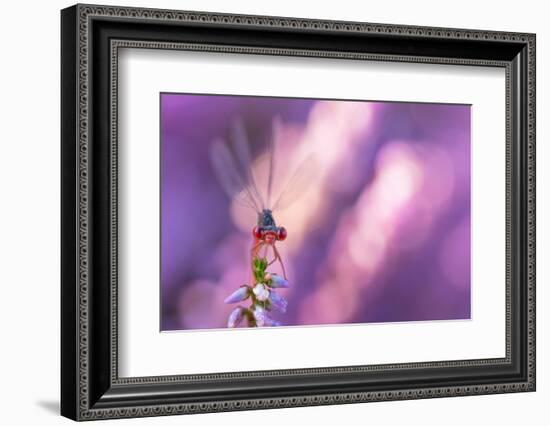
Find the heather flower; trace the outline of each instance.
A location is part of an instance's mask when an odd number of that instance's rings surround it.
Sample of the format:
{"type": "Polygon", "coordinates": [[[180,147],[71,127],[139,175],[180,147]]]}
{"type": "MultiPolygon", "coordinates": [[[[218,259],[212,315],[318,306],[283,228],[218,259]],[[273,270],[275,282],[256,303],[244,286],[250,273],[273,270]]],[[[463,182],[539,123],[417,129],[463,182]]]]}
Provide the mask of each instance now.
{"type": "Polygon", "coordinates": [[[270,286],[273,288],[288,288],[290,285],[288,281],[282,277],[276,274],[273,274],[267,273],[265,279],[270,282],[270,286]]]}
{"type": "Polygon", "coordinates": [[[268,314],[266,310],[262,307],[258,305],[255,305],[253,310],[253,314],[256,324],[258,327],[262,327],[271,323],[271,319],[268,316],[268,314]]]}
{"type": "Polygon", "coordinates": [[[256,284],[253,289],[253,292],[257,300],[261,301],[262,302],[266,301],[269,297],[270,296],[270,292],[267,287],[263,284],[259,283],[261,284],[256,284]]]}
{"type": "Polygon", "coordinates": [[[281,296],[274,291],[271,291],[269,295],[269,306],[273,309],[283,313],[285,314],[288,303],[286,299],[282,296],[281,296]]]}
{"type": "Polygon", "coordinates": [[[245,315],[246,309],[241,306],[238,306],[238,307],[232,310],[229,316],[227,324],[228,327],[231,328],[237,327],[242,321],[245,315]]]}
{"type": "Polygon", "coordinates": [[[243,301],[250,298],[251,304],[248,308],[239,306],[231,311],[228,320],[228,327],[237,327],[245,318],[249,327],[280,326],[281,322],[275,320],[270,317],[269,311],[277,311],[285,314],[288,303],[286,299],[273,290],[277,288],[288,288],[289,284],[287,280],[280,276],[274,273],[269,273],[267,269],[269,265],[267,258],[253,257],[251,264],[253,282],[250,286],[244,285],[238,289],[225,299],[225,303],[235,303],[243,301]]]}
{"type": "Polygon", "coordinates": [[[242,301],[246,299],[250,296],[250,287],[244,285],[235,291],[224,300],[224,303],[230,304],[235,303],[242,301]]]}

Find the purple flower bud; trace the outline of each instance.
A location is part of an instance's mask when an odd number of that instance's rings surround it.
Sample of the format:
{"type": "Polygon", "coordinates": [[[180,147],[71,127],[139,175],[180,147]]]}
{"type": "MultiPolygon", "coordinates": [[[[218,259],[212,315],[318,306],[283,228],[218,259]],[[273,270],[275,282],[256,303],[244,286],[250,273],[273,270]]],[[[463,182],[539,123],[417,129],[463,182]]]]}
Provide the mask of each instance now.
{"type": "Polygon", "coordinates": [[[254,307],[253,314],[254,318],[258,327],[262,327],[266,325],[270,325],[268,324],[272,320],[268,317],[267,312],[263,307],[257,305],[254,307]]]}
{"type": "Polygon", "coordinates": [[[256,284],[253,289],[253,292],[256,297],[257,300],[262,301],[266,301],[269,297],[270,292],[269,291],[267,287],[263,284],[256,284]]]}
{"type": "Polygon", "coordinates": [[[274,291],[271,291],[269,297],[270,306],[274,309],[279,311],[285,314],[288,303],[286,299],[278,294],[274,291]]]}
{"type": "Polygon", "coordinates": [[[271,287],[276,288],[287,288],[290,286],[288,281],[282,277],[276,274],[270,274],[271,276],[271,287]]]}
{"type": "Polygon", "coordinates": [[[232,303],[236,303],[244,300],[248,298],[250,294],[249,291],[251,289],[247,286],[241,286],[240,288],[235,291],[224,300],[224,303],[230,304],[232,303]]]}
{"type": "Polygon", "coordinates": [[[238,307],[232,310],[228,318],[227,326],[230,328],[234,328],[238,326],[242,321],[243,320],[246,309],[240,306],[238,306],[238,307]]]}

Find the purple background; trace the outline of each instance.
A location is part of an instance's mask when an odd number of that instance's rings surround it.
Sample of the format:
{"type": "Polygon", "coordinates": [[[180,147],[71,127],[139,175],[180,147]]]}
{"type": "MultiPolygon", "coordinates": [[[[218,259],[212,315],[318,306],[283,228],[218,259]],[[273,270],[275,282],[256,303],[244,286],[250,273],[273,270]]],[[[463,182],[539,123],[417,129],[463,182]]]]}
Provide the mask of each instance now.
{"type": "MultiPolygon", "coordinates": [[[[256,220],[254,212],[233,203],[222,190],[210,164],[209,150],[214,138],[227,138],[231,124],[237,118],[244,122],[255,158],[259,161],[260,147],[273,133],[273,117],[278,116],[283,124],[275,137],[278,183],[284,184],[303,152],[313,152],[318,168],[311,183],[288,209],[275,213],[276,222],[288,229],[288,240],[278,243],[292,288],[280,291],[289,301],[287,313],[275,316],[285,325],[327,324],[462,319],[470,318],[470,107],[465,105],[375,102],[328,101],[303,99],[202,95],[161,94],[161,330],[170,330],[225,327],[228,314],[234,306],[222,303],[225,297],[247,281],[251,230],[256,220]]],[[[255,172],[260,174],[264,168],[256,162],[255,172]]]]}

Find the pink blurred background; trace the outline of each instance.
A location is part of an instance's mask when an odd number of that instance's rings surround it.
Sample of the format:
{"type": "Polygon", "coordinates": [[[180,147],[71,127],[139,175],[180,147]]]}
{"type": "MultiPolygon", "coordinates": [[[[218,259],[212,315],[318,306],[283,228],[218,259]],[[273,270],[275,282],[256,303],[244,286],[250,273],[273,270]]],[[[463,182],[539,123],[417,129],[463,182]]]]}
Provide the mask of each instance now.
{"type": "Polygon", "coordinates": [[[265,166],[263,148],[268,138],[273,137],[276,148],[275,194],[279,191],[300,161],[312,153],[315,157],[316,169],[311,183],[298,189],[300,194],[289,208],[274,213],[276,222],[288,230],[288,239],[277,244],[285,263],[291,287],[280,292],[288,301],[288,312],[274,316],[287,326],[325,324],[470,319],[470,105],[345,101],[259,97],[171,94],[162,93],[161,102],[161,330],[225,328],[228,314],[234,306],[223,304],[224,298],[247,281],[252,229],[256,222],[256,213],[229,199],[223,191],[211,166],[209,151],[215,138],[227,138],[232,124],[237,119],[242,120],[249,137],[255,172],[261,182],[265,166]],[[281,121],[280,129],[274,133],[273,120],[277,116],[281,121]]]}

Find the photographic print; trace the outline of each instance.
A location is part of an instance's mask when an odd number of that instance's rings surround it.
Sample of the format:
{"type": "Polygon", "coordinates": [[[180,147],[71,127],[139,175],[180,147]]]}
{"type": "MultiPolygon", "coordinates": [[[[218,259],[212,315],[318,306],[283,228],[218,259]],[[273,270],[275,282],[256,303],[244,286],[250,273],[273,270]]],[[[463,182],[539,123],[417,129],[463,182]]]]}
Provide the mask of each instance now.
{"type": "Polygon", "coordinates": [[[161,224],[160,330],[165,331],[251,327],[301,326],[471,319],[470,243],[471,171],[470,145],[471,105],[172,93],[160,93],[161,224]]]}

